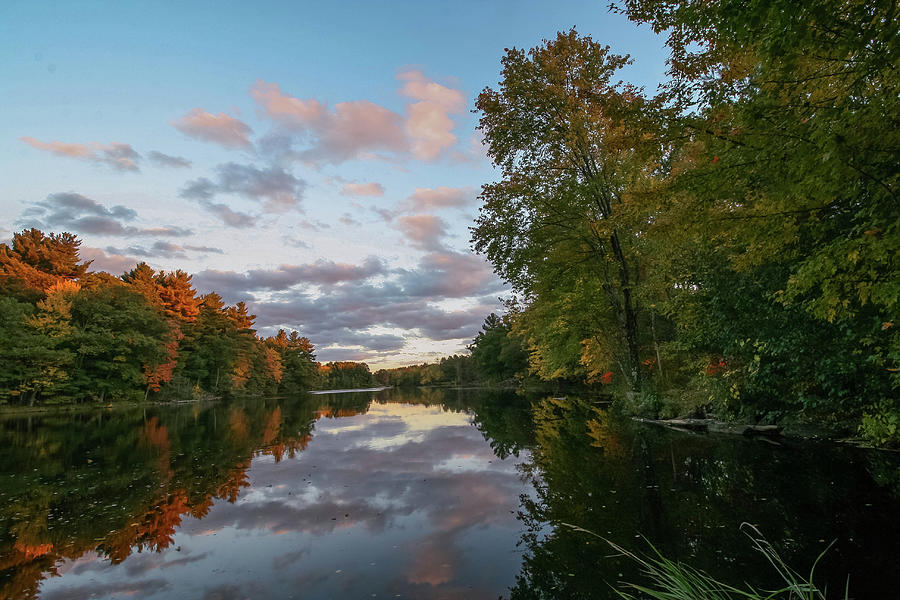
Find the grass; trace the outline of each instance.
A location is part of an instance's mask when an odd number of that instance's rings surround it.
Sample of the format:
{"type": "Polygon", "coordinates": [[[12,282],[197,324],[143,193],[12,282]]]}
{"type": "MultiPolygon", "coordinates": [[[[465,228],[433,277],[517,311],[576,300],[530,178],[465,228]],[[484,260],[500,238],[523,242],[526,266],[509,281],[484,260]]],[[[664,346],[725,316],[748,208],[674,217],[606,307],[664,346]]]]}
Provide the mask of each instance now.
{"type": "MultiPolygon", "coordinates": [[[[774,590],[759,590],[747,584],[745,588],[738,588],[722,582],[705,572],[666,558],[650,544],[653,556],[640,556],[590,531],[573,525],[563,524],[571,529],[589,534],[602,539],[623,556],[627,557],[638,563],[647,580],[645,585],[623,581],[615,591],[622,600],[640,600],[649,598],[655,600],[826,600],[827,588],[821,590],[814,581],[816,567],[831,545],[820,554],[806,576],[788,566],[755,526],[745,523],[740,528],[750,539],[754,549],[762,554],[778,574],[784,585],[774,590]]],[[[849,600],[849,578],[842,595],[843,600],[849,600]]]]}

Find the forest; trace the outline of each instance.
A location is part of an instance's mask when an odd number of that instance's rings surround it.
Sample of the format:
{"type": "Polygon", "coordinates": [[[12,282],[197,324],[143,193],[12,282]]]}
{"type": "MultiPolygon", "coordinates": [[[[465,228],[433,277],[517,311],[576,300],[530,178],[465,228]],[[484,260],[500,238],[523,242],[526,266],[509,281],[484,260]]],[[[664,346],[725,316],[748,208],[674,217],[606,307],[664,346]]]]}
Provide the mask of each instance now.
{"type": "Polygon", "coordinates": [[[612,9],[666,37],[670,56],[667,82],[652,94],[618,79],[631,60],[572,29],[529,50],[507,49],[498,86],[485,88],[477,99],[481,134],[500,179],[482,187],[480,215],[471,230],[474,249],[486,256],[513,291],[508,301],[509,348],[524,347],[530,372],[543,380],[578,379],[616,389],[631,412],[669,416],[713,413],[766,422],[800,419],[835,426],[877,444],[900,444],[900,305],[898,180],[900,76],[895,4],[885,2],[771,3],[691,3],[630,0],[612,9]]]}
{"type": "Polygon", "coordinates": [[[255,319],[243,301],[229,307],[216,292],[198,295],[185,271],[156,272],[143,262],[119,278],[104,272],[88,271],[89,263],[79,261],[79,240],[70,233],[47,234],[32,228],[15,234],[11,245],[0,245],[0,360],[0,403],[30,405],[65,402],[194,399],[227,395],[288,395],[315,388],[363,387],[372,383],[372,375],[365,363],[341,362],[317,363],[312,342],[295,331],[262,338],[253,329],[255,319]]]}

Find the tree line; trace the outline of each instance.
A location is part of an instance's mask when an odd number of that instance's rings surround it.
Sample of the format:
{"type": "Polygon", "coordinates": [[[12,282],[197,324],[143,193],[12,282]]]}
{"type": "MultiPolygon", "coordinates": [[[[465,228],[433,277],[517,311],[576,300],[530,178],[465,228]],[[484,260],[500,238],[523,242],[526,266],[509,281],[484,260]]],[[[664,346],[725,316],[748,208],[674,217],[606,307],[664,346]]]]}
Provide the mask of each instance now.
{"type": "Polygon", "coordinates": [[[628,0],[613,9],[667,37],[669,78],[654,95],[617,78],[630,59],[571,29],[529,50],[507,49],[499,83],[478,95],[479,129],[500,178],[482,187],[480,212],[472,231],[472,242],[514,291],[507,315],[510,335],[525,348],[530,372],[545,380],[572,378],[617,386],[635,410],[653,414],[730,413],[760,421],[802,417],[858,430],[875,443],[900,443],[900,275],[900,215],[898,193],[900,146],[900,40],[897,11],[891,2],[845,0],[811,3],[685,2],[628,0]]]}
{"type": "Polygon", "coordinates": [[[227,306],[217,292],[199,295],[191,284],[192,276],[182,270],[156,271],[143,262],[118,278],[104,272],[88,272],[89,263],[79,260],[80,240],[70,233],[48,234],[32,229],[14,234],[11,244],[0,246],[0,403],[33,405],[38,403],[200,398],[208,395],[265,394],[290,394],[316,387],[354,387],[371,384],[372,378],[365,363],[317,363],[313,344],[295,331],[279,330],[276,335],[263,338],[253,329],[255,318],[243,302],[227,306]]]}

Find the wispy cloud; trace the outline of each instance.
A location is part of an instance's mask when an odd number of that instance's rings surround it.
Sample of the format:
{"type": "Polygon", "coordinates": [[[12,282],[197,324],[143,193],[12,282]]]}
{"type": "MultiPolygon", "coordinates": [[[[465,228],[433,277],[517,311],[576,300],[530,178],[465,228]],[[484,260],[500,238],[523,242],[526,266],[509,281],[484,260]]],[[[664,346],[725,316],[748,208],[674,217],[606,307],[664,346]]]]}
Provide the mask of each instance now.
{"type": "Polygon", "coordinates": [[[296,207],[300,202],[307,183],[279,167],[258,168],[253,166],[233,163],[226,163],[216,167],[216,179],[200,178],[187,183],[180,193],[183,198],[209,202],[218,194],[230,194],[256,201],[262,201],[264,210],[268,212],[281,212],[296,207]]]}
{"type": "Polygon", "coordinates": [[[102,144],[97,142],[81,143],[70,143],[58,141],[45,142],[31,137],[26,136],[19,139],[36,149],[52,153],[57,156],[82,160],[108,166],[115,170],[136,172],[140,170],[138,164],[141,159],[141,155],[128,144],[117,142],[102,144]]]}
{"type": "Polygon", "coordinates": [[[156,151],[151,151],[147,153],[147,157],[155,166],[169,168],[191,168],[192,162],[186,158],[170,155],[156,151]]]}
{"type": "Polygon", "coordinates": [[[252,144],[249,138],[252,132],[251,128],[240,120],[223,113],[214,114],[207,112],[201,108],[195,108],[170,124],[185,135],[200,140],[215,143],[229,149],[240,148],[250,148],[252,144]]]}
{"type": "Polygon", "coordinates": [[[193,234],[190,229],[172,226],[148,228],[136,227],[127,223],[137,218],[137,212],[122,205],[107,207],[83,195],[71,192],[49,194],[46,199],[35,203],[23,212],[19,223],[24,226],[35,227],[49,231],[69,231],[79,233],[113,236],[158,236],[183,237],[193,234]]]}
{"type": "Polygon", "coordinates": [[[218,254],[224,254],[224,251],[218,248],[206,246],[181,245],[165,241],[157,241],[148,247],[133,245],[126,248],[119,248],[110,246],[106,248],[106,251],[114,255],[129,255],[150,258],[171,258],[188,259],[187,251],[205,254],[213,253],[218,254]]]}
{"type": "Polygon", "coordinates": [[[471,188],[459,188],[442,186],[435,188],[416,188],[413,194],[406,198],[401,205],[401,209],[412,212],[435,210],[446,208],[460,208],[468,206],[474,202],[474,194],[471,188]]]}
{"type": "Polygon", "coordinates": [[[383,186],[377,182],[359,183],[349,182],[343,184],[341,188],[341,194],[347,196],[355,196],[378,197],[383,196],[385,191],[383,186]]]}
{"type": "Polygon", "coordinates": [[[230,271],[206,270],[196,274],[194,280],[196,284],[217,290],[223,290],[241,295],[261,291],[283,291],[300,284],[331,285],[349,281],[361,281],[386,273],[387,268],[383,261],[375,257],[369,257],[360,265],[341,263],[323,259],[311,263],[296,265],[281,265],[274,269],[254,269],[242,273],[230,271]]]}

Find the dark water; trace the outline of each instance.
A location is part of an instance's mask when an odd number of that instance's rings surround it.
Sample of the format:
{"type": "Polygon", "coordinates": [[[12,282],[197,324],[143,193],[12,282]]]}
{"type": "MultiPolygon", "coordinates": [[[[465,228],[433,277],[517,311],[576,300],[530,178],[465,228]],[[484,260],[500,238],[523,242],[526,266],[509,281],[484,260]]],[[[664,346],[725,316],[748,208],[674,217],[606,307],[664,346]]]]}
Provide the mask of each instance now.
{"type": "Polygon", "coordinates": [[[803,571],[834,540],[818,570],[836,592],[849,574],[853,598],[894,598],[900,570],[900,459],[897,455],[807,443],[776,445],[753,439],[681,434],[619,420],[584,400],[522,397],[480,391],[388,391],[110,411],[0,420],[0,598],[511,598],[611,598],[615,582],[639,578],[633,566],[599,539],[559,524],[566,523],[588,529],[631,549],[647,551],[647,539],[664,553],[738,584],[776,585],[772,572],[740,530],[741,522],[753,523],[774,542],[787,561],[803,571]]]}

